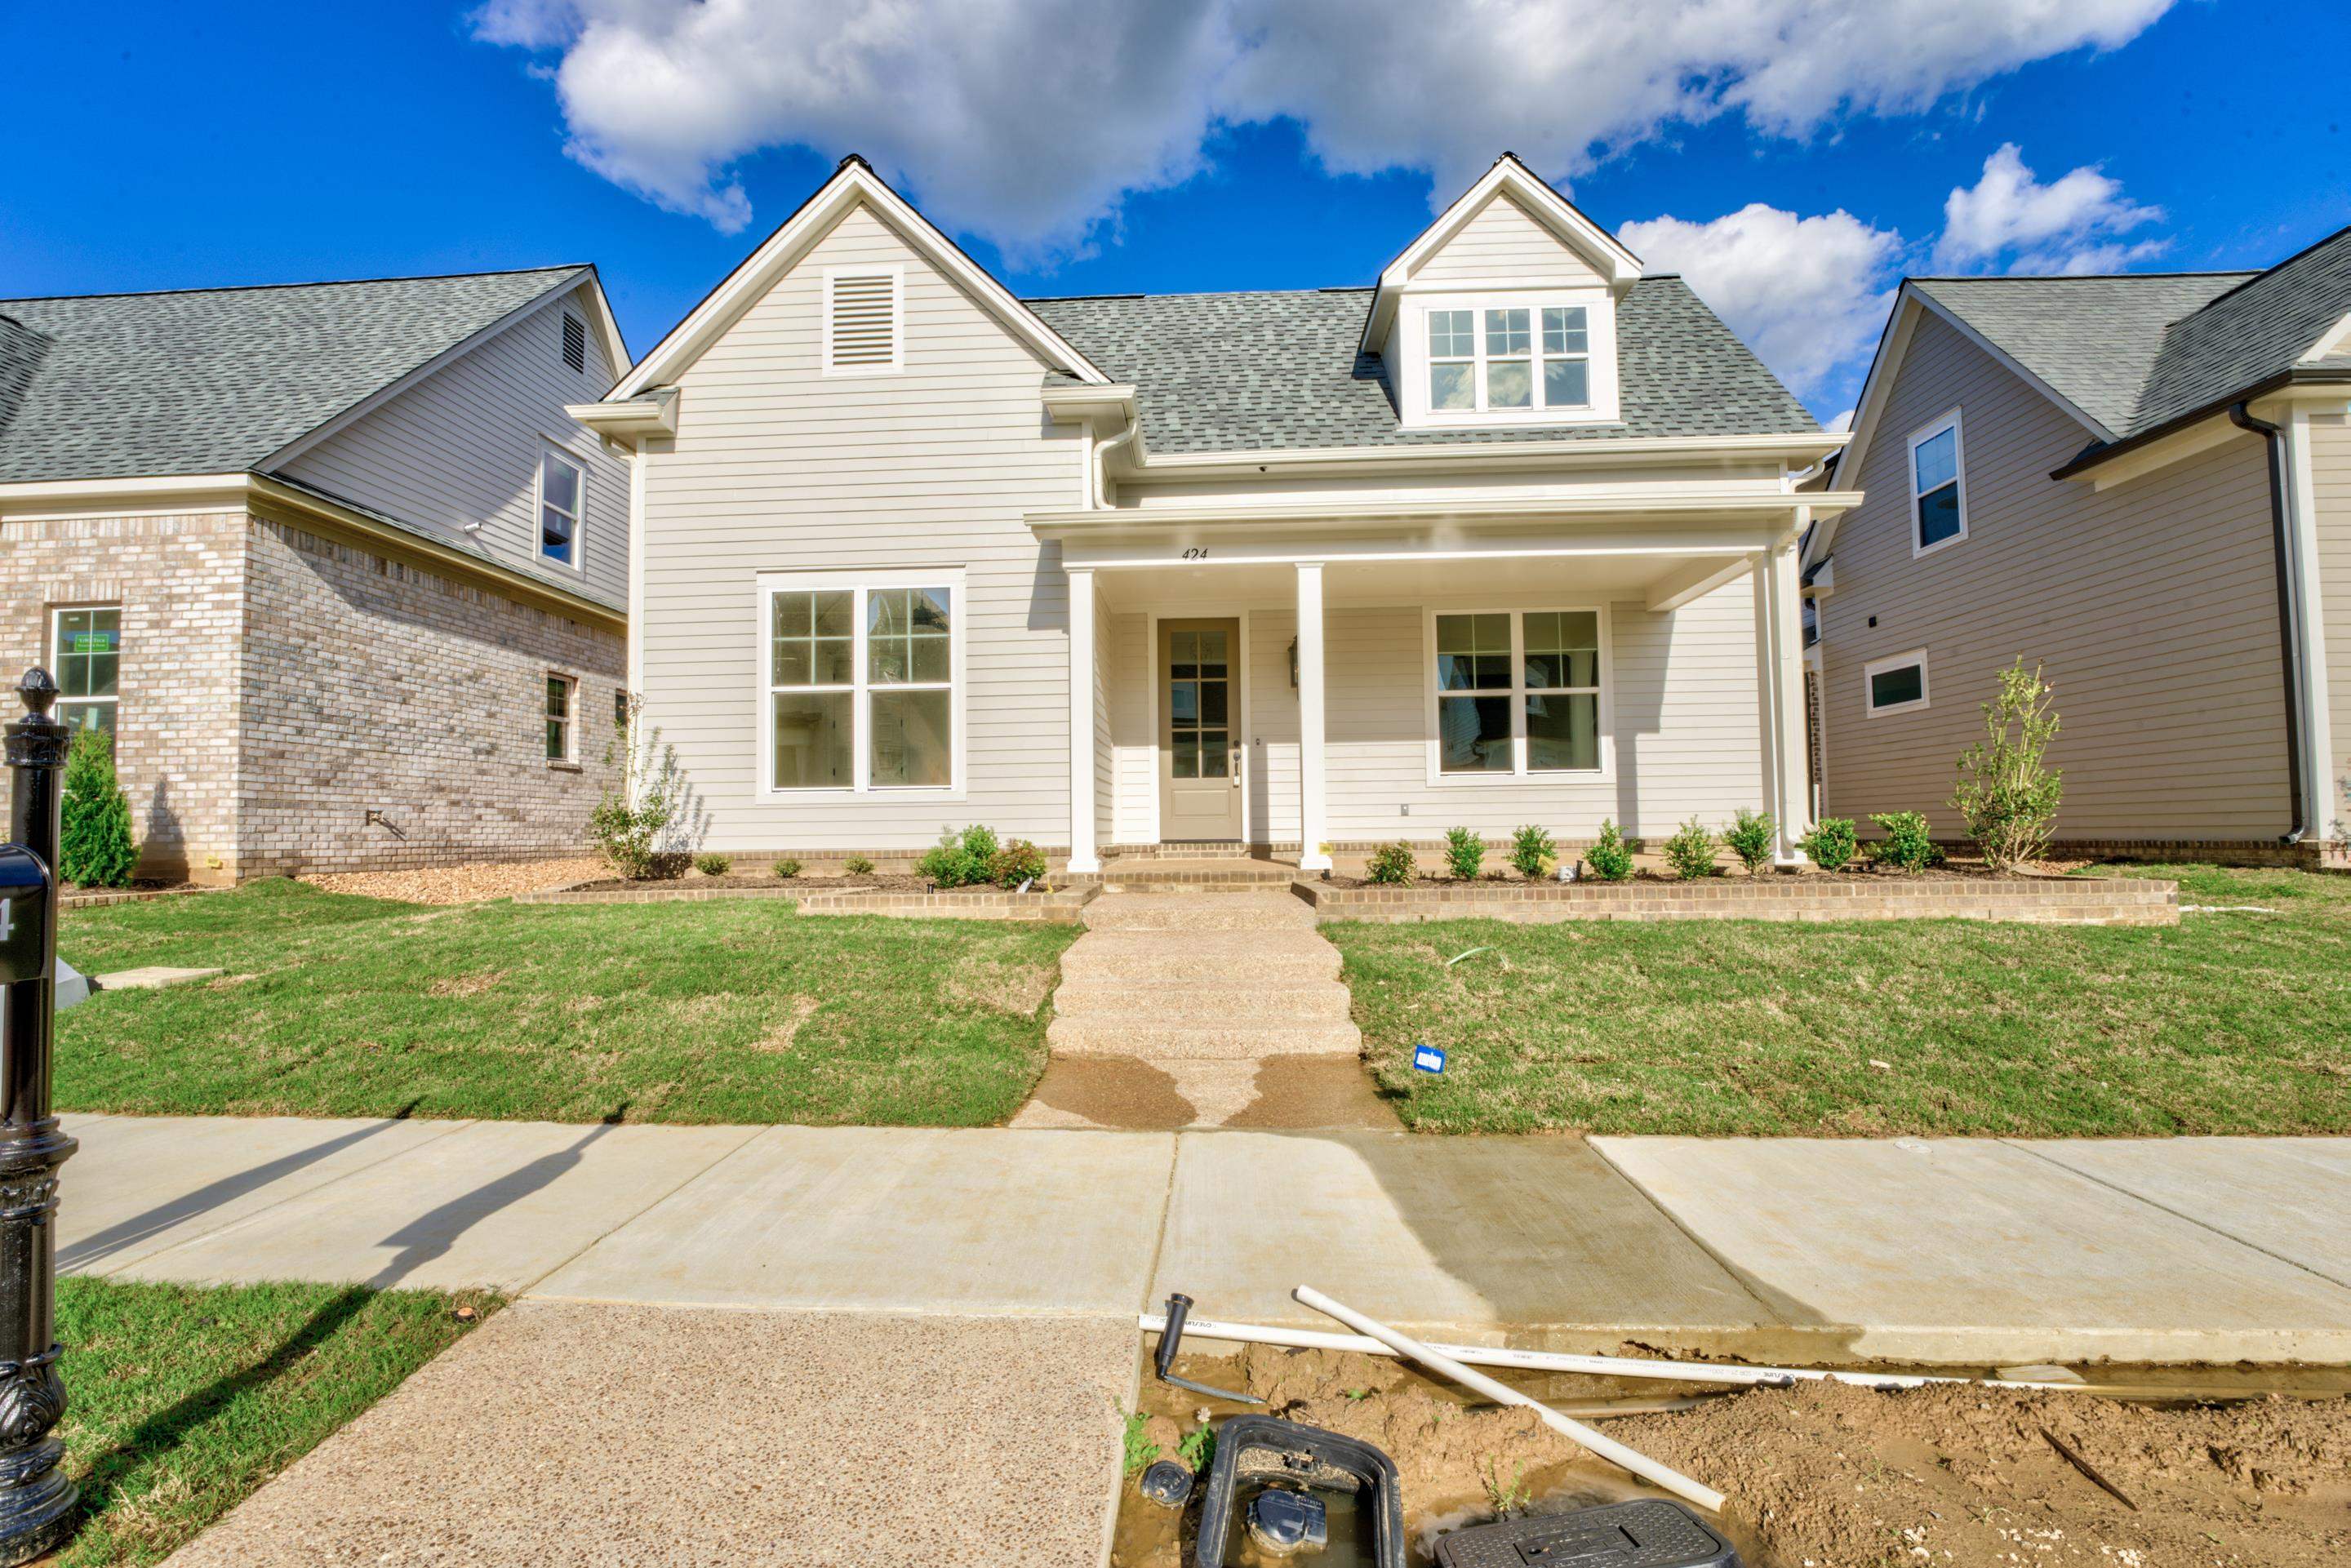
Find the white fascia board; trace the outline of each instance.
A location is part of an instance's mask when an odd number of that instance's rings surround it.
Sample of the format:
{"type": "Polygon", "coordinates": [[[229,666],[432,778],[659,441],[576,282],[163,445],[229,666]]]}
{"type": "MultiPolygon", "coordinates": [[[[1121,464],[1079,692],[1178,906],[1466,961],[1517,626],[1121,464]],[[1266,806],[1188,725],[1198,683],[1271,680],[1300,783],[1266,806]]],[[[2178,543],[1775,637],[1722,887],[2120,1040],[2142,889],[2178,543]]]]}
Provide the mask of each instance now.
{"type": "Polygon", "coordinates": [[[436,374],[548,305],[551,299],[577,287],[583,277],[592,277],[592,268],[582,267],[549,285],[548,288],[397,379],[386,384],[253,465],[257,472],[274,471],[425,380],[436,374]]]}
{"type": "Polygon", "coordinates": [[[0,484],[0,516],[13,515],[36,506],[75,505],[117,501],[141,503],[165,497],[187,497],[230,503],[243,498],[250,475],[241,472],[185,476],[149,476],[114,478],[23,481],[0,484]]]}
{"type": "Polygon", "coordinates": [[[565,405],[564,413],[605,439],[632,449],[638,441],[648,436],[674,435],[678,426],[679,389],[666,388],[650,395],[616,402],[606,402],[565,405]]]}
{"type": "Polygon", "coordinates": [[[1130,423],[1138,416],[1136,388],[1127,383],[1088,384],[1080,386],[1050,386],[1044,389],[1040,397],[1049,414],[1058,422],[1108,418],[1117,423],[1130,423]]]}
{"type": "Polygon", "coordinates": [[[1048,538],[1107,529],[1148,530],[1245,528],[1330,529],[1362,523],[1409,522],[1514,523],[1582,518],[1665,517],[1749,517],[1791,524],[1801,508],[1818,513],[1847,508],[1863,499],[1856,492],[1822,492],[1797,500],[1773,485],[1748,484],[1695,495],[1614,489],[1556,497],[1447,497],[1297,504],[1130,507],[1031,512],[1024,519],[1032,531],[1048,538]]]}
{"type": "Polygon", "coordinates": [[[626,400],[650,387],[672,382],[854,205],[866,204],[935,266],[975,297],[1047,363],[1096,385],[1112,381],[862,163],[851,159],[677,325],[608,395],[607,401],[626,400]]]}
{"type": "Polygon", "coordinates": [[[585,280],[592,305],[597,329],[604,344],[608,363],[616,369],[615,382],[626,378],[632,367],[632,361],[601,282],[601,276],[592,263],[585,269],[588,275],[585,280]]]}
{"type": "Polygon", "coordinates": [[[1396,293],[1408,282],[1414,268],[1458,232],[1490,200],[1504,193],[1516,196],[1526,210],[1565,244],[1599,264],[1613,294],[1620,295],[1644,274],[1643,262],[1618,240],[1588,217],[1512,154],[1507,153],[1382,270],[1360,346],[1361,351],[1374,351],[1396,307],[1396,293]]]}
{"type": "Polygon", "coordinates": [[[1821,432],[1772,434],[1565,439],[1527,442],[1461,443],[1186,454],[1152,456],[1139,468],[1145,477],[1171,480],[1217,478],[1276,469],[1306,476],[1321,471],[1349,474],[1379,469],[1436,473],[1507,469],[1609,466],[1629,462],[1644,465],[1754,460],[1779,457],[1813,461],[1844,445],[1844,433],[1821,432]]]}

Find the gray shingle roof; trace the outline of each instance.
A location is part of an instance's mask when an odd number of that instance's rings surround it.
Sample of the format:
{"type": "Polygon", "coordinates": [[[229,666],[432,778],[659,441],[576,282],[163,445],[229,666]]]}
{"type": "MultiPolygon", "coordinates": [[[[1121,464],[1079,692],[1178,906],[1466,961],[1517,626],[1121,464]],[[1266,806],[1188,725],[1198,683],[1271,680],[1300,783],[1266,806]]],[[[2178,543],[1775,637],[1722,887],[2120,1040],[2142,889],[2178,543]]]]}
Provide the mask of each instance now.
{"type": "Polygon", "coordinates": [[[1503,430],[1403,431],[1380,358],[1357,351],[1372,293],[1369,288],[1043,299],[1025,303],[1113,379],[1135,385],[1150,448],[1161,454],[1679,435],[1812,433],[1819,428],[1802,405],[1677,277],[1653,277],[1636,282],[1617,310],[1622,423],[1604,426],[1528,426],[1503,430]]]}
{"type": "MultiPolygon", "coordinates": [[[[1914,279],[1911,286],[1946,308],[2095,419],[2113,442],[2145,435],[2295,369],[2300,356],[2351,308],[2351,230],[2346,229],[2264,272],[2102,277],[1914,279]]],[[[2350,355],[2311,367],[2340,373],[2350,355]]]]}
{"type": "Polygon", "coordinates": [[[1944,307],[2117,437],[2128,434],[2171,325],[2255,274],[2230,273],[2201,275],[2131,275],[2116,277],[1932,278],[1912,280],[1912,287],[1944,307]]]}
{"type": "Polygon", "coordinates": [[[467,338],[587,269],[567,267],[505,273],[144,294],[0,300],[0,483],[241,472],[467,338]]]}

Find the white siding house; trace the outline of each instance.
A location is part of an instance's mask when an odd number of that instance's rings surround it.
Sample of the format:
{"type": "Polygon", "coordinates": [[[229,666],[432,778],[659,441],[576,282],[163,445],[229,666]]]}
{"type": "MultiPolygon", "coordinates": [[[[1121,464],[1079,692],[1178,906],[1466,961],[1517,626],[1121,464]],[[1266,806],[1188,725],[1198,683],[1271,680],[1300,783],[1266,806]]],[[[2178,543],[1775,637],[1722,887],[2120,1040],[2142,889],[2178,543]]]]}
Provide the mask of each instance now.
{"type": "Polygon", "coordinates": [[[1785,858],[1806,826],[1793,545],[1802,527],[1856,498],[1794,483],[1837,445],[1677,278],[1656,276],[1513,159],[1504,159],[1383,271],[1376,288],[1019,301],[853,159],[602,401],[569,412],[633,455],[632,667],[649,715],[693,781],[714,849],[747,853],[907,853],[970,821],[1039,841],[1083,874],[1110,852],[1201,842],[1249,846],[1327,867],[1332,851],[1468,826],[1490,839],[1531,821],[1576,844],[1613,820],[1637,834],[1760,807],[1781,820],[1785,858]]]}

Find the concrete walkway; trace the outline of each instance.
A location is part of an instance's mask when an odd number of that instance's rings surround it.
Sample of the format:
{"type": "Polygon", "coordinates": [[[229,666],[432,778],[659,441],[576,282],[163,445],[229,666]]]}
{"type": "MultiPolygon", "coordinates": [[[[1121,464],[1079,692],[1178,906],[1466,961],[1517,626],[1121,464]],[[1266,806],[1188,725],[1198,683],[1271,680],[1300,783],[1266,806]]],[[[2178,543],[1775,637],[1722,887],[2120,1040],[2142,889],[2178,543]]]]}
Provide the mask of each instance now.
{"type": "Polygon", "coordinates": [[[1312,910],[1289,891],[1292,869],[1256,861],[1172,861],[1113,867],[1083,915],[1088,931],[1064,956],[1048,1036],[1051,1055],[1047,1072],[1012,1124],[1018,1128],[1399,1128],[1361,1068],[1361,1034],[1353,1021],[1338,952],[1317,932],[1312,910]]]}
{"type": "Polygon", "coordinates": [[[1412,1137],[1408,1134],[590,1126],[542,1124],[72,1117],[83,1149],[65,1168],[58,1257],[65,1272],[197,1281],[289,1278],[383,1285],[490,1285],[528,1300],[702,1308],[1123,1318],[1182,1289],[1207,1316],[1311,1322],[1287,1296],[1304,1279],[1379,1317],[1456,1337],[1606,1346],[1621,1339],[1745,1354],[2001,1364],[2082,1359],[2351,1362],[2351,1139],[2230,1139],[2085,1143],[1412,1137]]]}

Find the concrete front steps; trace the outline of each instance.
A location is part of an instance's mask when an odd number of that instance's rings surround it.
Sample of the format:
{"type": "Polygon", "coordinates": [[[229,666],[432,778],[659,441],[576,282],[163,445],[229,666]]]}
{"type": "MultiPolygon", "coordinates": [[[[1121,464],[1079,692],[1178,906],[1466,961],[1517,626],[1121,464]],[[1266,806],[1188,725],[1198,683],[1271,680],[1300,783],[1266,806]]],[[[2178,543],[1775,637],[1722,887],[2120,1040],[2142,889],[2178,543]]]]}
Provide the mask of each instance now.
{"type": "Polygon", "coordinates": [[[1253,865],[1226,869],[1273,872],[1279,879],[1219,892],[1213,883],[1153,881],[1148,891],[1119,891],[1111,877],[1083,914],[1088,933],[1066,953],[1047,1038],[1054,1058],[1034,1100],[1015,1119],[1014,1125],[1263,1125],[1394,1124],[1392,1114],[1374,1098],[1360,1065],[1361,1034],[1352,1019],[1338,952],[1317,934],[1311,909],[1288,891],[1286,870],[1253,865]]]}

